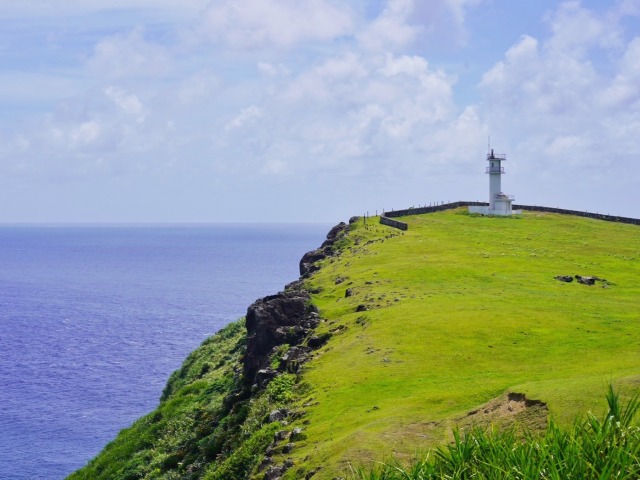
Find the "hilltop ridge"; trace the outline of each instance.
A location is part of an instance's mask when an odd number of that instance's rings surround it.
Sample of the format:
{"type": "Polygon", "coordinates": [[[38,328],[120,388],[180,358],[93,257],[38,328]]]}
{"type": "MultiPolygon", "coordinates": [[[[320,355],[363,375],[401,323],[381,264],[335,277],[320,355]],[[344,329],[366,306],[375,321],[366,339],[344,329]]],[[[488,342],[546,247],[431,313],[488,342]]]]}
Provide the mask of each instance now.
{"type": "Polygon", "coordinates": [[[640,267],[640,240],[636,226],[552,213],[527,211],[523,216],[504,218],[474,216],[459,208],[434,213],[397,217],[411,227],[405,232],[355,217],[331,230],[324,245],[301,259],[301,278],[281,293],[261,299],[249,307],[246,320],[232,324],[195,351],[169,381],[158,410],[126,429],[92,463],[69,478],[330,478],[347,476],[351,465],[367,464],[390,456],[409,459],[416,451],[449,442],[453,426],[518,423],[532,429],[544,429],[549,414],[563,425],[589,410],[597,410],[610,380],[626,393],[640,383],[637,353],[640,340],[638,296],[640,267]],[[591,286],[556,281],[558,275],[598,276],[607,282],[591,286]]]}

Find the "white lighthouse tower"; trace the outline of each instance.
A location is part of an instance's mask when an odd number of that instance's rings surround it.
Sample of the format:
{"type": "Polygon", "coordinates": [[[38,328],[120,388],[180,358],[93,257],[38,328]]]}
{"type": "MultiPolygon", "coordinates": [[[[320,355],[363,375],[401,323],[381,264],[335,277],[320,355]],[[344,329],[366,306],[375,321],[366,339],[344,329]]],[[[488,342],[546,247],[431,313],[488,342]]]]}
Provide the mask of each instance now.
{"type": "Polygon", "coordinates": [[[480,213],[486,215],[505,215],[520,214],[522,211],[513,211],[512,204],[515,199],[513,195],[507,195],[502,192],[501,185],[501,177],[505,172],[501,162],[506,160],[506,154],[495,154],[493,149],[491,149],[487,156],[487,160],[489,164],[486,168],[486,172],[489,176],[489,206],[470,206],[468,210],[472,213],[480,213]]]}

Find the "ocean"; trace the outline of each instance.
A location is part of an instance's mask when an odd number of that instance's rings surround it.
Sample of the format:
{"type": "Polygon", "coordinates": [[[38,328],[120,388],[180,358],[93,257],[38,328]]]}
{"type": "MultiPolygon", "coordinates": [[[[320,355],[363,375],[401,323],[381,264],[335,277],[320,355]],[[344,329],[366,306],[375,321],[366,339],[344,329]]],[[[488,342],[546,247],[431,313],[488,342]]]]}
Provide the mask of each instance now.
{"type": "Polygon", "coordinates": [[[1,226],[0,236],[0,479],[61,479],[85,464],[124,428],[156,406],[169,374],[180,366],[188,353],[226,324],[244,315],[248,306],[257,298],[281,291],[285,284],[298,278],[298,261],[304,253],[320,245],[330,225],[233,225],[169,226],[1,226]]]}

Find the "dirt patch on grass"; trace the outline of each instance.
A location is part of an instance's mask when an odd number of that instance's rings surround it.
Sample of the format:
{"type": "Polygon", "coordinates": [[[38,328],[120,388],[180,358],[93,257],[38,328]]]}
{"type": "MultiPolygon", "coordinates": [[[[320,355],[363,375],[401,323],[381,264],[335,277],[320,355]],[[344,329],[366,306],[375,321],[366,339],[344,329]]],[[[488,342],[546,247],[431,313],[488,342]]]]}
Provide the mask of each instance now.
{"type": "Polygon", "coordinates": [[[542,431],[547,427],[548,406],[540,400],[528,399],[523,393],[510,392],[505,395],[492,400],[484,405],[467,413],[468,414],[455,420],[458,426],[463,428],[474,427],[483,427],[494,426],[500,428],[512,426],[530,431],[542,431]]]}

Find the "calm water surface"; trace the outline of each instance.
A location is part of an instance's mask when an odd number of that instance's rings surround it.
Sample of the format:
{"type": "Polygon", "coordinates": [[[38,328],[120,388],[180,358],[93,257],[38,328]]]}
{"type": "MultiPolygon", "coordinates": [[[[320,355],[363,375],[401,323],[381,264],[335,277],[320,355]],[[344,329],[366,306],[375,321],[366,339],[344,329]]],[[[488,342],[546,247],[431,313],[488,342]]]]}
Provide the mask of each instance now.
{"type": "Polygon", "coordinates": [[[169,374],[177,368],[189,352],[224,325],[245,314],[247,306],[256,298],[277,292],[298,276],[298,262],[303,253],[320,245],[329,225],[281,226],[247,225],[219,225],[211,226],[111,227],[0,227],[0,433],[0,479],[61,479],[84,464],[123,428],[155,407],[169,374]]]}

